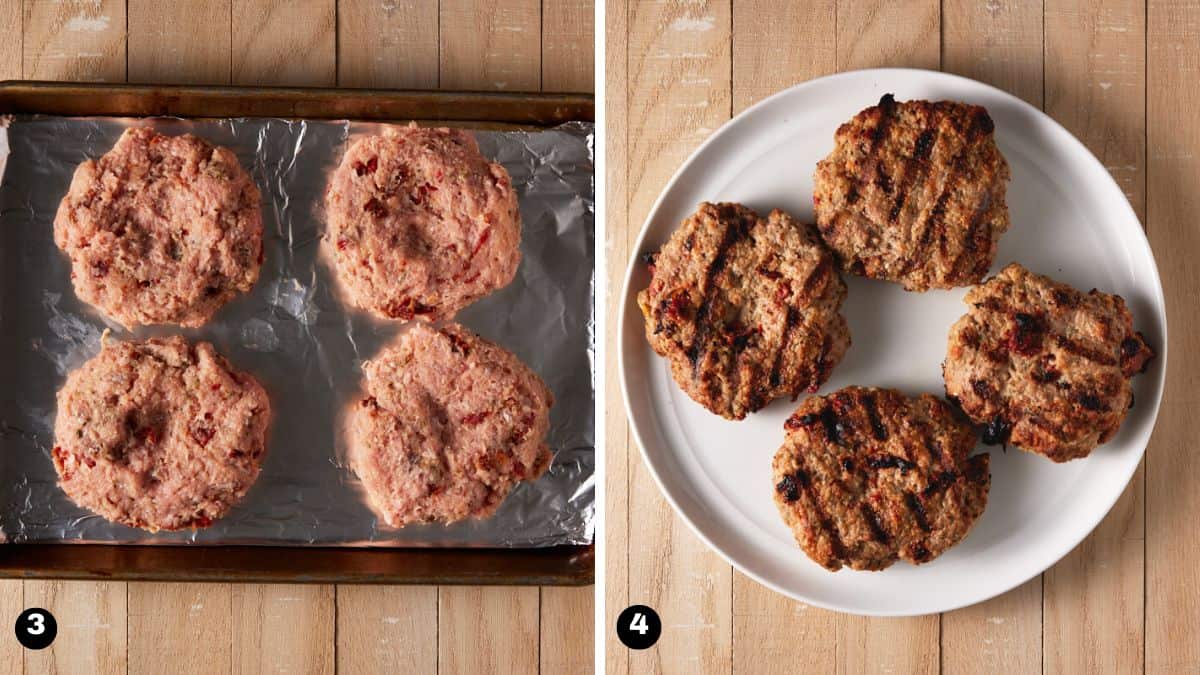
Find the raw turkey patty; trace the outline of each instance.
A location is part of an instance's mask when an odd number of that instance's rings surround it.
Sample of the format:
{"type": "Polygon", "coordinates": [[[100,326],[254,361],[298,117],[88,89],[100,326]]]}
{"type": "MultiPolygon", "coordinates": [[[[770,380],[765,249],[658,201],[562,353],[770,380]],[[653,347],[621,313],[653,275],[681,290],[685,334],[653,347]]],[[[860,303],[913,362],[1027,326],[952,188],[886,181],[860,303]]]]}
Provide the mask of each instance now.
{"type": "Polygon", "coordinates": [[[59,207],[54,224],[55,243],[71,260],[73,283],[78,296],[128,328],[152,324],[202,325],[230,299],[251,289],[258,277],[263,253],[259,190],[232,152],[191,135],[165,136],[143,126],[126,130],[112,149],[98,160],[87,160],[77,168],[69,189],[59,207]]]}
{"type": "Polygon", "coordinates": [[[457,311],[510,282],[519,268],[521,227],[517,197],[506,169],[484,158],[472,134],[459,129],[411,127],[394,128],[384,135],[363,137],[352,144],[332,176],[325,201],[329,230],[326,238],[339,277],[354,304],[384,318],[437,320],[451,318],[457,311]]]}
{"type": "Polygon", "coordinates": [[[151,531],[205,527],[227,514],[257,479],[264,454],[271,405],[264,390],[254,378],[236,370],[206,342],[191,345],[180,336],[139,342],[107,342],[99,354],[71,373],[59,394],[52,459],[63,489],[72,501],[112,521],[151,531]]]}
{"type": "Polygon", "coordinates": [[[438,329],[421,322],[400,337],[397,343],[363,366],[366,394],[351,412],[349,458],[351,467],[362,480],[373,509],[392,527],[425,522],[450,522],[491,516],[518,482],[535,480],[547,470],[552,457],[545,441],[553,396],[539,377],[511,353],[453,323],[438,329]]]}

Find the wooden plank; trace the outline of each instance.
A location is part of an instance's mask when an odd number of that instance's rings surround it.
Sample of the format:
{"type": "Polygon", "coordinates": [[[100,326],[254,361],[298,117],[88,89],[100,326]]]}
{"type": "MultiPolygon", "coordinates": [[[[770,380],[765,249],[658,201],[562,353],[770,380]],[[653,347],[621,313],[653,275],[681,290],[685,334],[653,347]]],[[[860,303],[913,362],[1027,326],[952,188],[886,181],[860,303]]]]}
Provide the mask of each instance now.
{"type": "MultiPolygon", "coordinates": [[[[836,19],[834,6],[830,3],[781,5],[773,0],[751,0],[734,3],[732,21],[732,99],[734,115],[765,97],[796,83],[834,72],[836,68],[836,19]]],[[[736,572],[733,581],[733,673],[767,673],[782,663],[803,664],[806,671],[831,673],[836,670],[836,651],[829,648],[837,640],[837,619],[834,613],[793,601],[736,572]]]]}
{"type": "Polygon", "coordinates": [[[209,673],[229,673],[232,664],[231,585],[210,583],[128,583],[128,624],[129,646],[128,660],[130,673],[188,673],[194,675],[209,673]]]}
{"type": "Polygon", "coordinates": [[[232,588],[231,606],[232,616],[232,672],[253,675],[261,673],[328,673],[334,671],[335,663],[334,631],[336,623],[333,585],[255,584],[234,584],[232,588]]]}
{"type": "Polygon", "coordinates": [[[539,660],[541,673],[584,674],[594,673],[594,602],[595,587],[541,587],[540,630],[539,641],[540,649],[539,660]]]}
{"type": "Polygon", "coordinates": [[[997,598],[943,615],[941,644],[943,649],[941,661],[943,671],[949,673],[1042,673],[1042,612],[1043,582],[1041,575],[997,598]]]}
{"type": "Polygon", "coordinates": [[[188,84],[228,84],[230,80],[231,52],[231,0],[193,0],[189,2],[171,2],[167,0],[128,0],[128,78],[130,82],[188,84]]]}
{"type": "Polygon", "coordinates": [[[594,3],[590,0],[558,0],[543,3],[542,32],[541,75],[541,90],[549,92],[592,92],[594,85],[594,3]]]}
{"type": "Polygon", "coordinates": [[[337,10],[337,78],[339,86],[383,88],[436,88],[438,84],[438,3],[425,0],[397,0],[389,2],[363,2],[359,0],[339,0],[337,10]]]}
{"type": "Polygon", "coordinates": [[[870,618],[842,614],[838,616],[838,636],[836,645],[837,673],[843,675],[864,673],[873,674],[905,673],[910,674],[939,672],[939,624],[937,616],[910,618],[870,618]]]}
{"type": "Polygon", "coordinates": [[[605,135],[600,140],[605,149],[605,190],[604,203],[607,241],[606,256],[608,285],[605,333],[606,385],[604,419],[606,433],[605,464],[605,528],[604,536],[605,577],[604,582],[605,600],[604,629],[606,674],[611,675],[628,674],[630,651],[615,638],[612,629],[621,611],[630,604],[628,563],[630,552],[628,507],[631,454],[637,452],[633,447],[623,406],[617,368],[617,321],[622,307],[620,289],[636,229],[628,220],[628,102],[628,41],[629,8],[625,0],[605,0],[605,40],[604,87],[605,135]]]}
{"type": "Polygon", "coordinates": [[[24,603],[28,607],[40,607],[48,610],[56,617],[58,633],[54,643],[45,650],[27,652],[25,656],[25,671],[29,673],[125,673],[127,668],[126,584],[111,582],[53,581],[49,582],[26,582],[24,603]]]}
{"type": "Polygon", "coordinates": [[[1147,15],[1147,131],[1146,224],[1165,289],[1172,343],[1162,408],[1146,459],[1146,670],[1155,673],[1200,671],[1200,589],[1200,540],[1191,534],[1190,521],[1200,510],[1200,459],[1195,450],[1195,440],[1200,436],[1200,418],[1195,412],[1200,401],[1200,323],[1194,308],[1200,289],[1194,258],[1200,247],[1200,194],[1196,191],[1195,177],[1200,174],[1200,123],[1195,114],[1200,98],[1194,83],[1200,75],[1200,3],[1195,0],[1149,0],[1147,15]]]}
{"type": "Polygon", "coordinates": [[[832,73],[837,70],[836,23],[835,7],[832,3],[794,4],[782,5],[774,0],[747,0],[734,3],[732,22],[732,77],[733,113],[737,114],[757,101],[797,83],[832,73]]]}
{"type": "Polygon", "coordinates": [[[232,34],[231,79],[234,84],[263,85],[329,86],[336,85],[336,0],[232,0],[232,34]]]}
{"type": "Polygon", "coordinates": [[[1025,0],[981,3],[970,0],[947,0],[943,5],[943,22],[942,70],[972,78],[999,87],[1038,107],[1042,106],[1043,80],[1043,9],[1041,0],[1025,0]]]}
{"type": "MultiPolygon", "coordinates": [[[[2,580],[0,584],[0,616],[9,617],[11,621],[15,623],[16,618],[27,606],[24,601],[23,580],[2,580]]],[[[0,643],[0,675],[20,675],[23,671],[23,660],[27,651],[14,639],[10,639],[6,636],[0,643]]]]}
{"type": "Polygon", "coordinates": [[[444,89],[538,91],[541,85],[541,56],[540,33],[541,7],[538,0],[440,0],[440,86],[444,89]]]}
{"type": "Polygon", "coordinates": [[[539,593],[536,587],[516,587],[442,586],[438,593],[438,672],[443,674],[506,673],[521,674],[538,672],[539,608],[539,593]]]}
{"type": "Polygon", "coordinates": [[[938,69],[940,62],[940,12],[938,0],[841,0],[837,6],[837,70],[845,70],[878,67],[906,67],[938,69]]]}
{"type": "MultiPolygon", "coordinates": [[[[837,5],[836,63],[839,70],[875,67],[912,67],[938,69],[940,62],[940,10],[938,0],[918,0],[850,2],[844,0],[837,5]]],[[[933,616],[899,619],[886,619],[838,615],[837,673],[894,672],[916,673],[935,672],[939,667],[939,617],[933,616]]]]}
{"type": "MultiPolygon", "coordinates": [[[[1145,9],[1143,3],[1117,0],[1095,3],[1078,0],[1047,0],[1045,15],[1045,110],[1087,145],[1109,169],[1138,213],[1145,213],[1145,9]]],[[[1139,470],[1128,489],[1102,523],[1081,545],[1045,575],[1044,612],[1044,671],[1049,672],[1141,672],[1144,658],[1144,472],[1139,470]]]]}
{"type": "Polygon", "coordinates": [[[742,574],[734,572],[732,672],[736,675],[772,672],[782,664],[804,664],[797,672],[832,673],[837,672],[837,650],[832,648],[838,638],[838,621],[836,613],[805,605],[766,588],[742,574]]]}
{"type": "MultiPolygon", "coordinates": [[[[731,12],[729,3],[713,1],[686,3],[636,3],[628,9],[628,169],[629,203],[626,223],[629,236],[634,238],[651,205],[674,170],[698,144],[729,118],[731,110],[731,12]]],[[[655,608],[663,622],[663,634],[655,648],[629,653],[629,672],[676,672],[729,673],[732,661],[732,569],[701,542],[672,511],[641,461],[630,457],[627,504],[628,604],[644,604],[655,608]]]]}
{"type": "Polygon", "coordinates": [[[0,43],[0,78],[9,79],[18,79],[22,77],[23,41],[23,20],[24,14],[21,0],[0,0],[0,25],[9,26],[11,30],[0,43]]]}
{"type": "MultiPolygon", "coordinates": [[[[1040,2],[998,2],[983,4],[966,0],[954,0],[943,3],[943,21],[942,69],[971,77],[1011,92],[1039,108],[1042,104],[1042,8],[1040,2]]],[[[1040,672],[1042,665],[1042,580],[1040,576],[997,598],[944,615],[941,622],[942,668],[948,672],[1002,672],[1023,673],[1040,672]]]]}
{"type": "Polygon", "coordinates": [[[438,589],[432,586],[376,586],[342,585],[337,587],[337,671],[343,673],[433,673],[438,671],[438,589]]]}
{"type": "Polygon", "coordinates": [[[67,2],[52,0],[34,0],[25,4],[23,23],[23,70],[25,79],[123,82],[126,75],[125,0],[74,0],[67,2]]]}

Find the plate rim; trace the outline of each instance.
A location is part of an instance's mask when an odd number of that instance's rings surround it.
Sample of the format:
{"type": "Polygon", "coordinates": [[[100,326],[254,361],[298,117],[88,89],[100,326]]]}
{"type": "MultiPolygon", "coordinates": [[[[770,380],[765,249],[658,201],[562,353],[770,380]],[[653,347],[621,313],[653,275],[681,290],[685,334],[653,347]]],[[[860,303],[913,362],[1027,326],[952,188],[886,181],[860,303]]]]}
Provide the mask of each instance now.
{"type": "Polygon", "coordinates": [[[624,410],[630,433],[638,447],[642,462],[673,511],[705,545],[741,573],[777,593],[804,604],[851,615],[889,617],[922,616],[947,612],[985,602],[1020,586],[1054,566],[1073,551],[1099,526],[1122,496],[1143,460],[1157,422],[1165,389],[1169,336],[1167,307],[1158,266],[1143,223],[1110,173],[1088,147],[1054,118],[1020,98],[998,87],[953,73],[919,68],[866,68],[839,72],[803,81],[775,92],[727,120],[692,151],[663,186],[648,212],[632,245],[623,278],[617,316],[617,368],[624,410]],[[1125,216],[1140,224],[1137,239],[1150,261],[1157,313],[1161,310],[1162,342],[1156,355],[1160,362],[1152,411],[1145,441],[1140,444],[1137,462],[1132,462],[1122,487],[1104,509],[1096,509],[1097,517],[1078,537],[1045,567],[1010,585],[1003,584],[979,597],[952,602],[936,610],[924,611],[888,610],[860,611],[813,599],[774,583],[749,570],[713,542],[680,506],[674,494],[668,489],[650,457],[631,404],[629,376],[625,342],[630,302],[636,302],[636,296],[631,294],[631,283],[638,266],[638,255],[665,199],[688,169],[706,149],[744,118],[798,91],[838,81],[872,76],[882,79],[889,77],[914,77],[941,80],[951,86],[981,87],[1040,119],[1059,140],[1075,150],[1074,154],[1106,176],[1108,188],[1121,195],[1125,216]]]}

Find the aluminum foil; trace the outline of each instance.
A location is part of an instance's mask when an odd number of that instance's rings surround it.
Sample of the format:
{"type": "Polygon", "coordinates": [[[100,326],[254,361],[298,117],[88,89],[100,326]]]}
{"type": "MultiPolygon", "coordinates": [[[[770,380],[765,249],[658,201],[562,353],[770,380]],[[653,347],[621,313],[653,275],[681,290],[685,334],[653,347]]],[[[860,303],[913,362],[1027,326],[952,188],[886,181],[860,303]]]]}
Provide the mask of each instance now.
{"type": "Polygon", "coordinates": [[[533,547],[592,542],[594,507],[594,320],[595,270],[593,127],[578,122],[543,131],[475,131],[484,154],[507,167],[519,192],[523,229],[521,265],[514,282],[459,313],[457,320],[518,355],[546,381],[556,397],[548,441],[556,456],[548,473],[535,482],[520,484],[491,519],[390,529],[367,507],[360,483],[346,467],[335,430],[339,411],[360,395],[360,366],[405,328],[401,323],[379,321],[343,302],[318,246],[324,228],[320,208],[326,180],[350,138],[380,131],[380,124],[270,119],[174,119],[63,118],[32,116],[12,118],[0,134],[0,436],[0,527],[9,541],[384,546],[458,546],[533,547]],[[98,352],[105,328],[115,340],[176,333],[211,343],[235,365],[259,378],[272,398],[273,420],[262,474],[242,502],[225,518],[200,531],[152,534],[109,522],[71,503],[59,488],[51,459],[56,392],[70,371],[98,352]],[[266,257],[253,292],[229,302],[208,325],[198,329],[155,327],[128,332],[76,298],[69,277],[69,260],[53,245],[52,220],[78,163],[108,151],[127,125],[148,124],[169,135],[189,132],[235,151],[262,191],[266,257]]]}

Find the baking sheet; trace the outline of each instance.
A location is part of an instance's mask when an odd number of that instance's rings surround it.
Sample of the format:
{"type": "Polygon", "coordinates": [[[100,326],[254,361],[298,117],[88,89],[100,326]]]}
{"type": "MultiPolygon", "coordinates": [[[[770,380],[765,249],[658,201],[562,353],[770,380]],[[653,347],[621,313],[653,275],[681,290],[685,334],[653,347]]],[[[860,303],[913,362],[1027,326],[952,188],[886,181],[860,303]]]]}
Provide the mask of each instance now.
{"type": "Polygon", "coordinates": [[[0,367],[0,527],[9,541],[380,546],[462,546],[529,547],[590,543],[594,535],[594,215],[593,126],[579,122],[541,131],[475,131],[483,153],[506,166],[519,193],[523,228],[521,264],[514,282],[462,311],[456,320],[517,354],[545,380],[555,396],[548,441],[556,455],[549,471],[537,481],[519,485],[490,520],[389,529],[367,508],[359,481],[345,467],[334,431],[338,412],[359,395],[360,365],[404,329],[400,322],[382,322],[344,303],[318,250],[323,228],[320,206],[326,180],[349,138],[382,130],[381,124],[269,119],[139,119],[18,116],[0,134],[0,367]],[[262,474],[242,502],[225,518],[201,531],[151,534],[109,522],[71,503],[57,486],[49,451],[53,442],[54,396],[68,372],[98,352],[105,328],[115,340],[174,334],[212,342],[235,366],[258,377],[272,398],[273,418],[262,474]],[[77,164],[106,152],[130,124],[149,124],[165,134],[191,133],[233,150],[258,183],[263,199],[265,262],[254,290],[228,303],[207,326],[196,329],[153,327],[128,332],[76,298],[69,279],[69,260],[53,245],[52,220],[77,164]]]}

